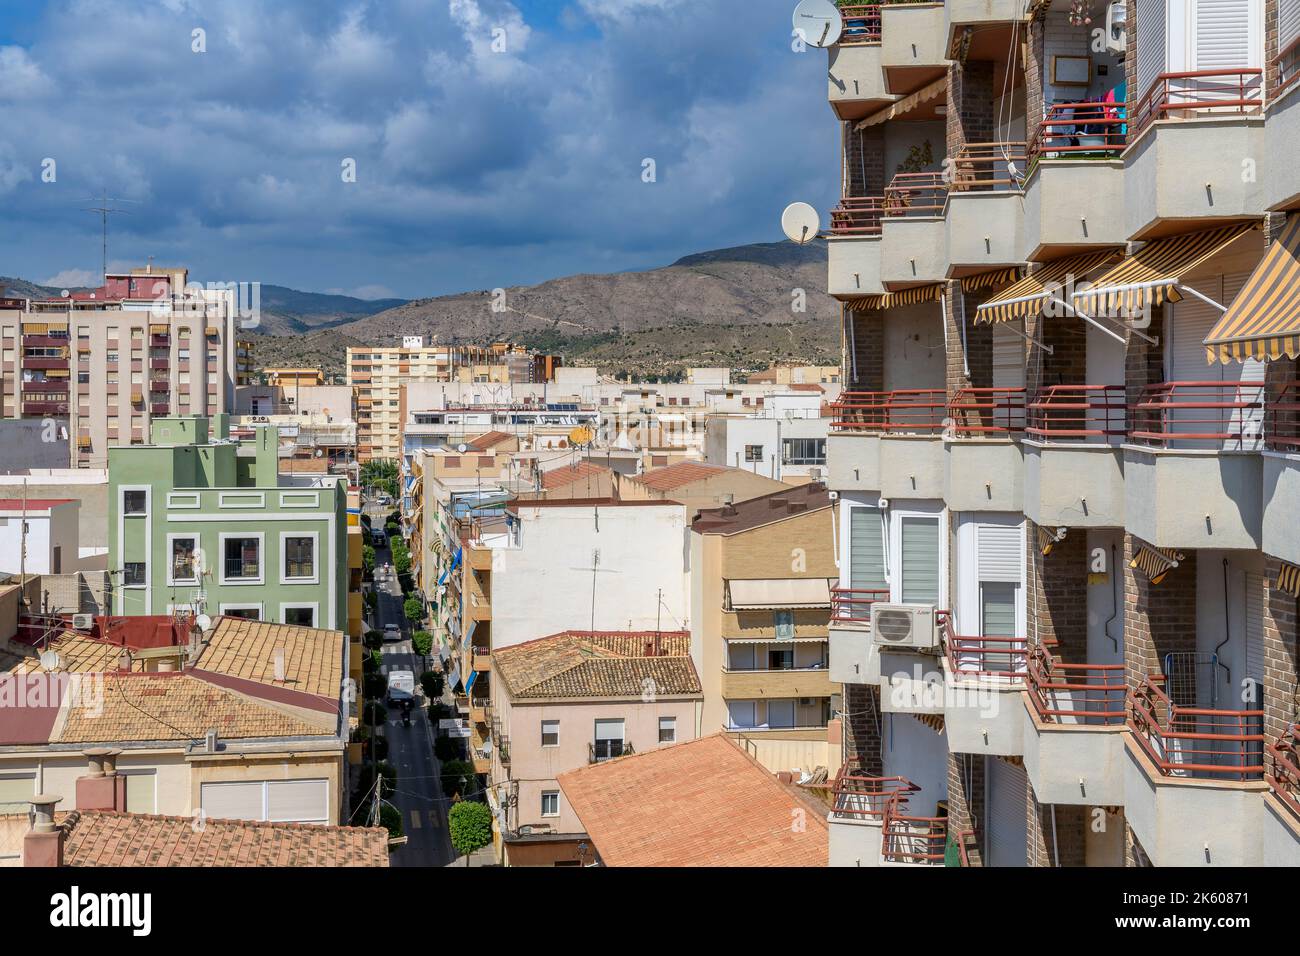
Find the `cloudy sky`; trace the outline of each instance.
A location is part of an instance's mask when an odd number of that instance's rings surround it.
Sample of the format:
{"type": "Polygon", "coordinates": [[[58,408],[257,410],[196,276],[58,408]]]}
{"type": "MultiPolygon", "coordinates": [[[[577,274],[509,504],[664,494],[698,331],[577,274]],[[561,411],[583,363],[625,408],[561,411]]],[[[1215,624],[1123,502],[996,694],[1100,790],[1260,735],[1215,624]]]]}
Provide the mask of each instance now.
{"type": "Polygon", "coordinates": [[[200,281],[263,281],[309,290],[412,297],[533,282],[559,275],[655,267],[690,252],[780,238],[779,213],[788,201],[805,198],[824,210],[835,200],[837,129],[825,100],[825,52],[792,52],[790,0],[0,0],[0,273],[63,285],[85,283],[100,270],[99,222],[83,200],[106,192],[130,212],[111,220],[110,268],[144,263],[186,264],[200,281]],[[654,182],[642,181],[646,159],[654,160],[654,182]]]}

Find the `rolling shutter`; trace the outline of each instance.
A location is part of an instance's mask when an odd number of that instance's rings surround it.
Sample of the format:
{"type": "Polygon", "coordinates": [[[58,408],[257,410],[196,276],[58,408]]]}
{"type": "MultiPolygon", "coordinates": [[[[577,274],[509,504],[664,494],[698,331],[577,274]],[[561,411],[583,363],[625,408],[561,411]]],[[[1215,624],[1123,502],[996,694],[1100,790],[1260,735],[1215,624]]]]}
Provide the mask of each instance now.
{"type": "Polygon", "coordinates": [[[878,509],[854,507],[850,513],[850,587],[854,589],[871,589],[882,590],[888,587],[885,577],[883,526],[882,515],[878,509]]]}
{"type": "Polygon", "coordinates": [[[1278,52],[1284,54],[1300,39],[1300,0],[1278,0],[1278,52]]]}
{"type": "Polygon", "coordinates": [[[328,798],[328,782],[323,779],[289,780],[268,781],[268,820],[276,822],[329,823],[328,798]]]}
{"type": "Polygon", "coordinates": [[[1026,342],[1016,330],[1023,332],[1023,320],[1013,319],[1006,323],[994,325],[992,332],[992,387],[997,388],[1025,388],[1026,342]]]}
{"type": "Polygon", "coordinates": [[[1139,97],[1144,96],[1160,73],[1165,72],[1166,60],[1166,16],[1164,0],[1137,0],[1136,7],[1137,91],[1132,91],[1139,97]]]}
{"type": "Polygon", "coordinates": [[[976,527],[976,537],[978,560],[978,577],[981,582],[1007,582],[1019,585],[1022,578],[1022,563],[1024,544],[1021,525],[981,524],[976,527]]]}
{"type": "Polygon", "coordinates": [[[940,597],[940,556],[939,523],[938,518],[920,517],[903,517],[901,521],[902,578],[901,599],[905,603],[938,605],[940,597]]]}
{"type": "Polygon", "coordinates": [[[264,820],[264,789],[261,782],[233,782],[231,783],[205,783],[201,785],[200,796],[200,805],[205,816],[213,819],[264,820]]]}
{"type": "Polygon", "coordinates": [[[30,807],[31,798],[35,793],[35,775],[7,775],[0,777],[0,813],[25,813],[30,807]]]}
{"type": "Polygon", "coordinates": [[[157,813],[156,800],[156,773],[152,771],[145,772],[125,772],[126,786],[126,811],[132,813],[152,814],[157,813]]]}
{"type": "Polygon", "coordinates": [[[988,819],[986,838],[989,866],[1022,867],[1027,865],[1027,778],[1023,768],[993,757],[987,757],[986,812],[988,819]]]}
{"type": "Polygon", "coordinates": [[[1195,0],[1194,43],[1194,70],[1208,70],[1261,65],[1257,62],[1252,63],[1251,9],[1254,5],[1253,0],[1195,0]]]}

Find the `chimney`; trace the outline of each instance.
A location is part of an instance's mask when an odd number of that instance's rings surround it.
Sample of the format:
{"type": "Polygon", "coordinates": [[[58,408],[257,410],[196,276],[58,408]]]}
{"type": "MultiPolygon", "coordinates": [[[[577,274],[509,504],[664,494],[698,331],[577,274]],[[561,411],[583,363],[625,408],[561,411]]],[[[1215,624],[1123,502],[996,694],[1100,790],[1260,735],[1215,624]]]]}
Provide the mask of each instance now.
{"type": "Polygon", "coordinates": [[[54,823],[54,807],[63,799],[57,795],[37,794],[32,797],[33,827],[23,838],[22,861],[24,867],[59,867],[63,865],[64,831],[54,823]]]}
{"type": "Polygon", "coordinates": [[[734,505],[734,494],[728,493],[722,494],[722,514],[729,516],[733,516],[738,513],[734,505]]]}
{"type": "Polygon", "coordinates": [[[106,811],[126,811],[126,777],[116,773],[116,758],[122,751],[108,748],[97,748],[83,752],[88,760],[88,773],[75,781],[75,802],[77,810],[106,811]]]}

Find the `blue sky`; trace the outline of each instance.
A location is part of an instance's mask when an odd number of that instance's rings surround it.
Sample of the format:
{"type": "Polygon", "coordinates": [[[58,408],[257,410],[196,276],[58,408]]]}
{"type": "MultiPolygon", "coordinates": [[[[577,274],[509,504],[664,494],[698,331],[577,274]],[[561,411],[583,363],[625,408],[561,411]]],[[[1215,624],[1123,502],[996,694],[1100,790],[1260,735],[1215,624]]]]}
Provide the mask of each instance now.
{"type": "Polygon", "coordinates": [[[198,280],[272,282],[309,290],[412,297],[535,282],[560,275],[655,267],[694,251],[780,238],[779,214],[786,202],[803,198],[825,210],[835,199],[838,130],[825,101],[825,52],[792,52],[790,0],[198,0],[0,0],[0,273],[68,286],[100,271],[99,223],[82,200],[102,192],[133,201],[111,223],[110,268],[154,262],[188,265],[198,280]],[[642,182],[645,159],[655,162],[656,182],[642,182]],[[346,160],[355,161],[356,182],[343,181],[346,160]],[[194,30],[202,30],[207,52],[194,52],[194,30]]]}

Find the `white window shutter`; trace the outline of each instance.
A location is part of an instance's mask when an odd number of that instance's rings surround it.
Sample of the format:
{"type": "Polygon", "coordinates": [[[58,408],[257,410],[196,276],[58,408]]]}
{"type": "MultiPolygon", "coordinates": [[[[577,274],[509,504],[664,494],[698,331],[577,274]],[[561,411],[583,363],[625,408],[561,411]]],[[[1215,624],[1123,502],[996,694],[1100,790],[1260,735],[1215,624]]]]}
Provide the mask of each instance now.
{"type": "Polygon", "coordinates": [[[981,582],[1005,582],[1017,584],[1021,581],[1024,546],[1021,525],[1005,525],[981,524],[976,527],[976,537],[978,560],[978,577],[981,582]]]}
{"type": "Polygon", "coordinates": [[[200,793],[200,804],[205,816],[214,819],[259,820],[264,819],[264,790],[262,782],[234,782],[230,783],[202,783],[200,793]]]}
{"type": "Polygon", "coordinates": [[[328,782],[323,779],[277,780],[268,782],[268,819],[277,822],[325,823],[329,822],[328,797],[328,782]]]}
{"type": "Polygon", "coordinates": [[[1165,0],[1136,0],[1137,91],[1129,91],[1139,97],[1144,96],[1159,74],[1166,71],[1167,56],[1166,45],[1166,19],[1165,0]]]}

